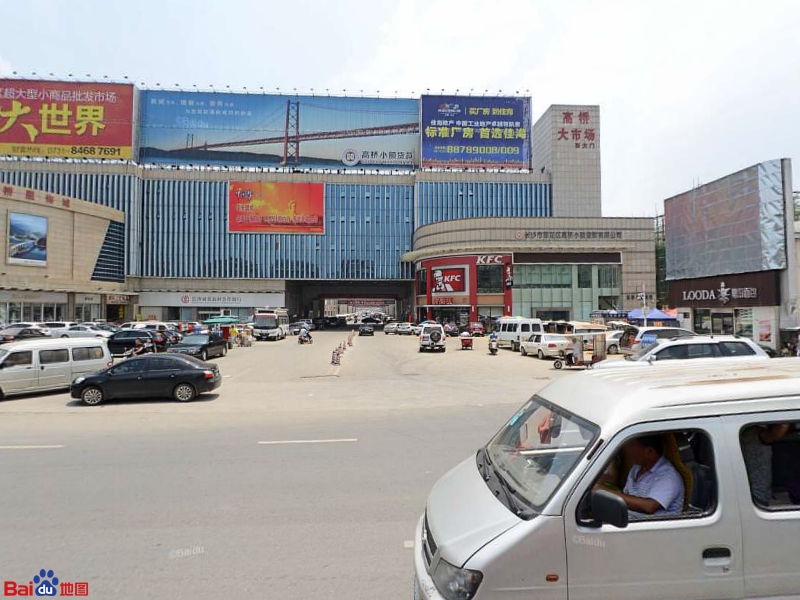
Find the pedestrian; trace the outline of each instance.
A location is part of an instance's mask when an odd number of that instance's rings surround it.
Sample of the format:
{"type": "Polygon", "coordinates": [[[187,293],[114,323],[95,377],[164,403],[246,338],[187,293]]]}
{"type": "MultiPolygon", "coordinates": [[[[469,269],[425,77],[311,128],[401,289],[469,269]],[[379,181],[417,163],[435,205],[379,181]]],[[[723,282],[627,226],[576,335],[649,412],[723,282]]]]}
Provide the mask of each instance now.
{"type": "Polygon", "coordinates": [[[230,330],[230,334],[232,341],[238,345],[242,345],[240,343],[239,336],[239,332],[236,326],[237,325],[233,325],[230,330]]]}

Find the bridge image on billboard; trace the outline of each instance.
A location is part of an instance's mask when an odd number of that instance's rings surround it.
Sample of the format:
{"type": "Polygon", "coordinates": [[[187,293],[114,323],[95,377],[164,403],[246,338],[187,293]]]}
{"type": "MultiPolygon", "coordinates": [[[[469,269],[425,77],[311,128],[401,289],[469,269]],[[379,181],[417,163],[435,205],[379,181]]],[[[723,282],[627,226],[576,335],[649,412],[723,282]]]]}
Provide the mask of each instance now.
{"type": "Polygon", "coordinates": [[[350,98],[322,96],[288,96],[257,94],[150,91],[141,93],[141,119],[140,162],[146,162],[335,168],[410,168],[419,164],[419,102],[413,99],[350,98]]]}

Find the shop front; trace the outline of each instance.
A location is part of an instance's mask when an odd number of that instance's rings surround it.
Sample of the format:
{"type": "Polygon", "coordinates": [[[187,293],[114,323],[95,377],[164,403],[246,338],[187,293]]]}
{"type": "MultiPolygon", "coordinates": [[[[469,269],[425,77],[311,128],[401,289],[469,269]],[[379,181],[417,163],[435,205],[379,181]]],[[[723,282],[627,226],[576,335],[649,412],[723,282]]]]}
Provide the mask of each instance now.
{"type": "Polygon", "coordinates": [[[105,317],[109,322],[120,322],[132,320],[134,316],[133,312],[136,296],[129,294],[107,294],[105,300],[106,302],[105,317]]]}
{"type": "Polygon", "coordinates": [[[8,291],[0,291],[0,323],[5,324],[19,322],[36,322],[68,320],[68,294],[60,292],[8,291]]]}
{"type": "Polygon", "coordinates": [[[253,314],[255,308],[278,307],[285,307],[285,294],[281,292],[253,293],[203,292],[140,292],[139,297],[139,311],[136,317],[141,320],[186,321],[202,321],[217,315],[224,315],[246,320],[253,314]]]}
{"type": "Polygon", "coordinates": [[[677,307],[679,312],[687,317],[682,324],[700,334],[714,334],[737,335],[749,338],[758,343],[777,349],[780,339],[779,329],[780,307],[780,270],[768,271],[669,281],[669,297],[671,306],[677,307]]]}
{"type": "Polygon", "coordinates": [[[89,322],[105,318],[102,308],[102,296],[99,294],[94,294],[76,293],[74,296],[74,321],[79,322],[89,322]]]}

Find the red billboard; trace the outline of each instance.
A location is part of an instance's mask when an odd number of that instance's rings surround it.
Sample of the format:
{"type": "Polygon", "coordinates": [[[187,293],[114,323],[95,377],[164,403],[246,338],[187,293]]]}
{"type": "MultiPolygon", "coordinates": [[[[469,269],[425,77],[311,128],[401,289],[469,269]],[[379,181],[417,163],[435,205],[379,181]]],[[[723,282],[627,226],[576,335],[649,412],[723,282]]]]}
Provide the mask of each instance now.
{"type": "Polygon", "coordinates": [[[324,234],[324,184],[319,183],[263,182],[241,182],[231,181],[229,188],[229,232],[248,233],[277,233],[324,234]]]}
{"type": "Polygon", "coordinates": [[[464,293],[468,291],[466,285],[466,267],[444,268],[432,268],[432,279],[431,290],[433,294],[464,293]]]}
{"type": "Polygon", "coordinates": [[[126,84],[86,83],[0,79],[0,154],[22,156],[71,158],[128,159],[133,158],[133,109],[134,87],[126,84]]]}

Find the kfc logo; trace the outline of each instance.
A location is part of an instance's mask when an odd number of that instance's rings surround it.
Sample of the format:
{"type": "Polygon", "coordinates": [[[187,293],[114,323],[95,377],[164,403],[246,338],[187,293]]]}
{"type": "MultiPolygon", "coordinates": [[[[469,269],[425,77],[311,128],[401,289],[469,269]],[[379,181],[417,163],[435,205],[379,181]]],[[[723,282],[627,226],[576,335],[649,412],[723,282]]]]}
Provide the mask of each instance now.
{"type": "Polygon", "coordinates": [[[433,271],[433,284],[432,293],[441,293],[466,292],[465,278],[465,268],[435,268],[433,271]]]}
{"type": "Polygon", "coordinates": [[[477,257],[476,262],[479,265],[502,264],[503,255],[482,255],[477,257]]]}

